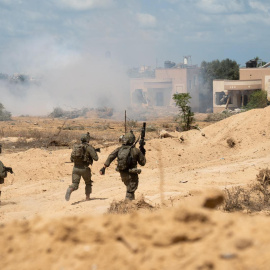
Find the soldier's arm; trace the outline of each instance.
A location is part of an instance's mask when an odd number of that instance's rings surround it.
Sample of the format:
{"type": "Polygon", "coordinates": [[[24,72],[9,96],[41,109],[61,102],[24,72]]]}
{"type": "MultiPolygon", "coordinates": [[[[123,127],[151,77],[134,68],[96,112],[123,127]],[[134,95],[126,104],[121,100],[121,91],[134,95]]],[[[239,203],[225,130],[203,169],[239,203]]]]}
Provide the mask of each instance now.
{"type": "Polygon", "coordinates": [[[0,161],[0,172],[3,173],[5,172],[5,168],[4,164],[0,161]]]}
{"type": "Polygon", "coordinates": [[[140,150],[136,148],[137,154],[137,160],[139,164],[139,165],[144,166],[146,163],[146,159],[142,152],[140,150]]]}
{"type": "Polygon", "coordinates": [[[87,147],[87,151],[88,150],[91,157],[94,161],[97,161],[98,160],[98,156],[97,153],[94,148],[90,145],[87,147]]]}
{"type": "Polygon", "coordinates": [[[108,157],[104,164],[105,167],[109,167],[112,161],[116,158],[118,154],[119,148],[118,148],[114,150],[108,157]]]}

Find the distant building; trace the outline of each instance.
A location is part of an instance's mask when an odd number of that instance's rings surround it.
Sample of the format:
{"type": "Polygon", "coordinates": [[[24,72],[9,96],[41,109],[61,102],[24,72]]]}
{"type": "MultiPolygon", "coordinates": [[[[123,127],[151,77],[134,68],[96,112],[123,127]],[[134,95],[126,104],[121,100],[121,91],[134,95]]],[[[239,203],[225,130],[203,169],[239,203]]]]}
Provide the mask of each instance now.
{"type": "Polygon", "coordinates": [[[133,75],[130,79],[130,97],[132,106],[150,106],[154,107],[167,106],[176,106],[172,98],[174,93],[190,93],[191,97],[191,106],[193,111],[199,111],[199,73],[200,69],[195,65],[188,64],[188,58],[184,57],[184,62],[176,65],[174,62],[169,61],[165,61],[164,68],[157,68],[153,70],[149,67],[144,67],[138,70],[137,76],[136,76],[133,68],[133,75]],[[148,76],[144,75],[148,73],[148,76]]]}
{"type": "Polygon", "coordinates": [[[267,96],[270,101],[270,67],[269,69],[270,63],[260,67],[256,67],[254,60],[251,60],[246,63],[246,68],[239,68],[239,80],[213,80],[213,113],[220,112],[226,109],[230,109],[232,110],[246,106],[250,98],[250,96],[254,91],[261,90],[267,90],[267,96]]]}

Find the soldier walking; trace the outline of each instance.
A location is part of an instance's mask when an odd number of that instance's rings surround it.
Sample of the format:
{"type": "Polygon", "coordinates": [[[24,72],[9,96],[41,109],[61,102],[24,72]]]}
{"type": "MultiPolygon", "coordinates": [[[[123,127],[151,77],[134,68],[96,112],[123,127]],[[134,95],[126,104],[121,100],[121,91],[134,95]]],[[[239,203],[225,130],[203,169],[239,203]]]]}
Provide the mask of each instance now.
{"type": "MultiPolygon", "coordinates": [[[[7,176],[7,172],[11,173],[12,175],[13,173],[13,171],[11,167],[5,167],[3,163],[0,160],[0,184],[4,184],[4,178],[8,177],[7,176]]],[[[0,143],[0,154],[2,151],[2,146],[0,143]]],[[[0,203],[1,201],[1,189],[0,191],[0,203]]]]}
{"type": "Polygon", "coordinates": [[[69,201],[71,193],[78,189],[81,177],[85,180],[85,190],[86,200],[90,200],[90,195],[92,192],[91,170],[89,166],[93,164],[93,161],[98,161],[98,156],[96,150],[89,144],[90,136],[89,132],[86,134],[81,135],[81,144],[75,144],[72,151],[71,156],[71,162],[74,162],[74,165],[72,173],[72,183],[67,189],[65,197],[66,201],[69,201]]]}
{"type": "Polygon", "coordinates": [[[125,200],[135,200],[135,192],[138,188],[139,180],[138,174],[140,174],[141,170],[137,168],[137,163],[142,166],[146,165],[145,150],[143,146],[144,142],[143,141],[142,148],[139,149],[135,147],[135,136],[132,131],[122,136],[122,146],[114,150],[108,157],[104,164],[104,167],[100,170],[100,174],[103,175],[105,174],[105,169],[110,166],[111,162],[117,157],[117,166],[116,170],[120,172],[120,176],[126,187],[126,195],[125,200]]]}

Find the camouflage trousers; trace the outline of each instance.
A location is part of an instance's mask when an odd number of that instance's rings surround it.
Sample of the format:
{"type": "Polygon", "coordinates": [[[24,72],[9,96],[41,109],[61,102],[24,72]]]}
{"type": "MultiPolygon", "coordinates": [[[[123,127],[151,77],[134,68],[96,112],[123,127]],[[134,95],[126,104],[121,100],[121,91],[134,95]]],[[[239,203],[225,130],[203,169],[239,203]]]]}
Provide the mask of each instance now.
{"type": "Polygon", "coordinates": [[[135,191],[137,190],[139,182],[138,174],[131,173],[120,171],[120,175],[122,180],[124,183],[126,187],[126,199],[130,200],[134,200],[135,198],[135,191]]]}
{"type": "Polygon", "coordinates": [[[4,184],[4,178],[0,178],[0,184],[4,184]]]}
{"type": "Polygon", "coordinates": [[[87,196],[91,194],[92,192],[92,188],[91,173],[91,169],[88,167],[83,167],[85,166],[79,167],[75,167],[74,165],[72,173],[72,183],[70,186],[73,190],[77,190],[79,187],[79,185],[81,177],[84,179],[85,183],[85,193],[87,196]]]}

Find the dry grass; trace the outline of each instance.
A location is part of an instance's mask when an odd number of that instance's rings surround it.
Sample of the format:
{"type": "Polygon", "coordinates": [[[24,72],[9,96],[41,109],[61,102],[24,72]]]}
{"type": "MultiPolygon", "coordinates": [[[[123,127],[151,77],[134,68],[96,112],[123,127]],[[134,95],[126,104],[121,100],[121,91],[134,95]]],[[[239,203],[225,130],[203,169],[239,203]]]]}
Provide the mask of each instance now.
{"type": "Polygon", "coordinates": [[[112,124],[102,120],[97,120],[81,119],[77,121],[62,119],[35,118],[27,117],[20,117],[13,121],[6,122],[5,124],[0,124],[0,140],[7,151],[23,151],[32,148],[50,148],[50,150],[54,150],[60,147],[69,148],[76,142],[79,142],[81,135],[87,131],[90,131],[91,139],[91,143],[94,145],[99,144],[99,147],[105,147],[109,145],[112,145],[118,142],[119,133],[123,133],[117,128],[121,125],[113,123],[115,127],[111,127],[112,124]],[[110,128],[110,132],[104,131],[110,128]]]}
{"type": "Polygon", "coordinates": [[[245,188],[241,187],[234,187],[230,189],[225,189],[225,200],[223,206],[223,210],[229,212],[241,210],[245,210],[250,213],[255,212],[266,210],[264,211],[270,211],[270,192],[269,188],[270,180],[270,171],[268,168],[260,170],[256,180],[254,183],[245,188]]]}
{"type": "Polygon", "coordinates": [[[229,117],[235,114],[230,112],[225,111],[221,113],[212,113],[208,114],[206,118],[205,117],[204,121],[209,122],[215,122],[220,121],[229,117]]]}
{"type": "MultiPolygon", "coordinates": [[[[77,118],[76,120],[72,119],[59,118],[37,117],[21,116],[19,117],[13,117],[12,121],[0,122],[0,141],[7,152],[13,152],[24,151],[33,148],[48,148],[53,151],[62,148],[71,148],[74,143],[79,141],[82,133],[90,132],[91,140],[91,144],[98,147],[105,147],[118,144],[119,136],[124,134],[125,130],[125,125],[124,121],[118,121],[109,119],[95,118],[77,118]]],[[[164,118],[154,121],[147,121],[146,132],[146,141],[155,138],[159,138],[159,131],[165,128],[175,130],[175,123],[171,117],[164,118]]],[[[137,120],[131,120],[128,125],[134,132],[136,137],[138,137],[141,131],[142,123],[137,120]]]]}
{"type": "Polygon", "coordinates": [[[127,200],[115,201],[112,202],[107,212],[107,213],[114,214],[126,214],[134,212],[140,210],[145,209],[143,210],[153,211],[159,208],[156,205],[155,207],[145,202],[143,195],[140,199],[132,201],[127,200]]]}

